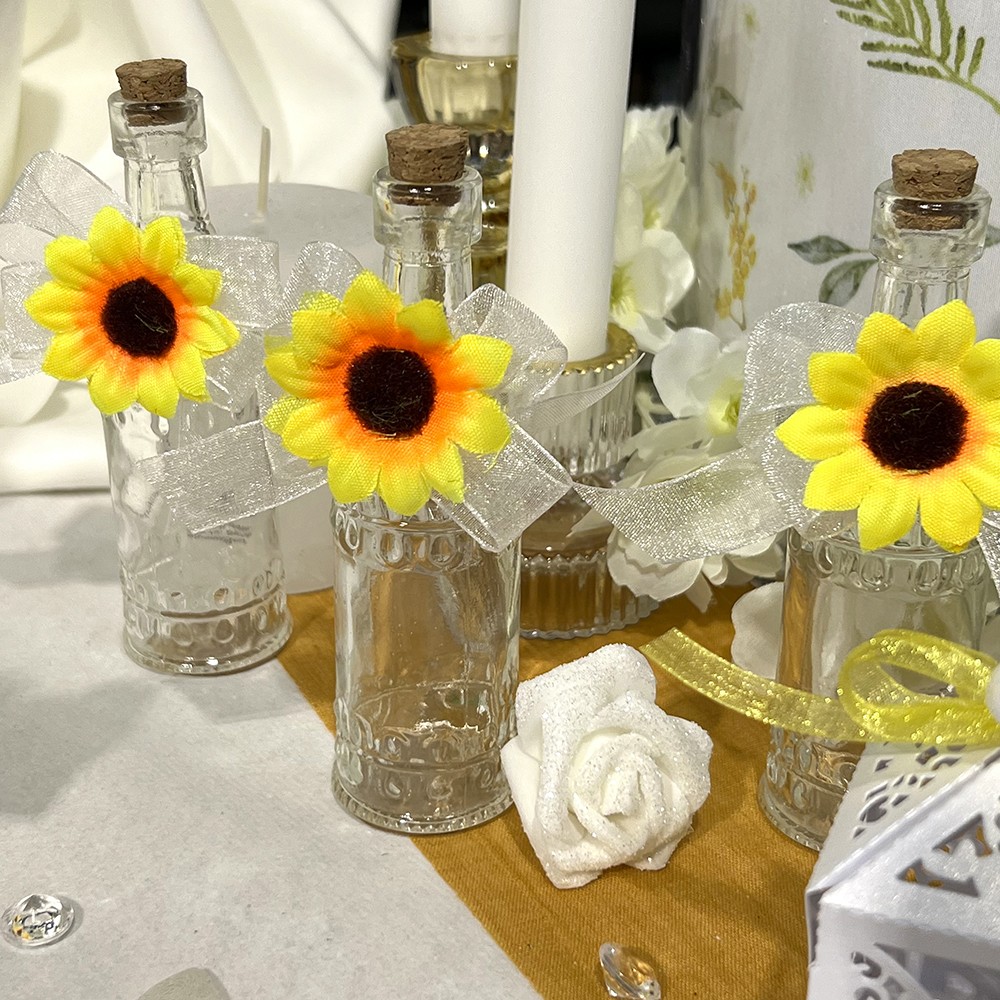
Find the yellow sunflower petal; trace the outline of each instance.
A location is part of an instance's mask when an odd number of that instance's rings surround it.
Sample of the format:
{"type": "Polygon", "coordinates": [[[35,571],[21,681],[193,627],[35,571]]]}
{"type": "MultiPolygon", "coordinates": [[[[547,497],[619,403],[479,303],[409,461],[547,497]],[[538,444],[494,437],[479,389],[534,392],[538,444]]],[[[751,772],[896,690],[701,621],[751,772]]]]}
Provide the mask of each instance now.
{"type": "Polygon", "coordinates": [[[300,357],[288,346],[270,352],[265,359],[265,368],[273,380],[288,393],[299,398],[314,398],[333,394],[336,387],[336,379],[331,370],[319,367],[300,357]]]}
{"type": "Polygon", "coordinates": [[[510,428],[509,423],[502,409],[494,399],[478,392],[463,393],[462,411],[448,435],[451,440],[462,448],[474,454],[490,454],[500,451],[510,441],[510,428]]]}
{"type": "Polygon", "coordinates": [[[47,350],[41,367],[44,372],[58,379],[72,381],[89,377],[101,360],[101,350],[85,331],[65,334],[57,334],[52,340],[47,350]]]}
{"type": "Polygon", "coordinates": [[[335,355],[338,350],[348,344],[356,332],[350,321],[337,304],[335,309],[305,309],[294,312],[292,316],[292,343],[297,354],[305,360],[316,362],[322,359],[328,363],[336,359],[330,355],[335,355]]]}
{"type": "Polygon", "coordinates": [[[214,357],[233,347],[239,341],[240,335],[236,327],[224,314],[204,306],[198,306],[187,327],[191,343],[206,357],[214,357]]]}
{"type": "Polygon", "coordinates": [[[402,301],[399,295],[393,292],[372,272],[364,270],[351,284],[344,295],[343,304],[344,313],[355,322],[362,321],[366,323],[392,323],[402,306],[402,301]]]}
{"type": "Polygon", "coordinates": [[[150,412],[165,417],[174,417],[179,400],[179,388],[169,365],[161,363],[149,363],[140,373],[137,383],[137,401],[150,412]]]}
{"type": "Polygon", "coordinates": [[[447,321],[442,303],[434,300],[424,299],[401,309],[396,318],[397,327],[412,333],[420,341],[427,344],[446,344],[452,340],[452,334],[447,321]]]}
{"type": "Polygon", "coordinates": [[[852,416],[849,412],[822,405],[806,405],[796,411],[777,428],[775,433],[778,438],[791,452],[807,460],[828,459],[844,452],[858,442],[857,434],[850,431],[852,416]]]}
{"type": "Polygon", "coordinates": [[[303,294],[301,300],[299,308],[303,310],[313,310],[326,311],[337,310],[341,308],[341,301],[328,292],[322,291],[311,291],[303,294]]]}
{"type": "Polygon", "coordinates": [[[1000,448],[986,445],[975,458],[963,463],[961,479],[978,500],[984,505],[995,508],[1000,508],[1000,448]]]}
{"type": "Polygon", "coordinates": [[[904,536],[913,526],[916,520],[919,495],[912,477],[904,476],[883,476],[876,481],[858,506],[858,523],[861,548],[872,550],[892,544],[904,536]]]}
{"type": "Polygon", "coordinates": [[[809,359],[808,374],[810,387],[818,402],[834,407],[848,409],[862,405],[873,390],[874,378],[871,371],[858,355],[838,352],[822,352],[813,354],[809,359]]]}
{"type": "Polygon", "coordinates": [[[938,478],[930,476],[920,489],[920,520],[925,531],[933,540],[947,550],[960,551],[978,534],[982,519],[982,506],[967,486],[952,476],[938,478]]]}
{"type": "Polygon", "coordinates": [[[51,280],[34,291],[24,302],[25,309],[30,317],[39,325],[56,333],[73,333],[79,329],[79,312],[83,303],[81,293],[51,280]]]}
{"type": "Polygon", "coordinates": [[[210,306],[218,296],[222,282],[222,274],[218,270],[203,268],[189,262],[185,261],[176,265],[171,274],[173,279],[187,299],[194,305],[203,306],[210,306]]]}
{"type": "Polygon", "coordinates": [[[430,486],[440,494],[455,503],[461,503],[464,498],[464,471],[459,449],[453,444],[447,443],[437,456],[423,463],[423,474],[430,486]]]}
{"type": "Polygon", "coordinates": [[[204,403],[210,399],[206,383],[206,373],[201,354],[192,344],[184,348],[172,352],[169,358],[169,366],[177,385],[178,391],[187,398],[204,403]]]}
{"type": "Polygon", "coordinates": [[[989,338],[976,343],[961,360],[959,367],[972,391],[984,399],[993,400],[1000,399],[1000,339],[989,338]]]}
{"type": "Polygon", "coordinates": [[[934,310],[919,321],[914,331],[919,345],[921,357],[925,360],[952,366],[970,350],[975,342],[976,332],[974,316],[968,306],[961,300],[955,299],[934,310]]]}
{"type": "Polygon", "coordinates": [[[279,435],[283,432],[285,425],[293,413],[302,408],[312,404],[307,400],[302,400],[292,396],[283,396],[270,407],[264,418],[264,425],[270,430],[279,435]]]}
{"type": "Polygon", "coordinates": [[[879,479],[880,474],[877,467],[860,444],[841,454],[818,462],[810,474],[802,500],[806,507],[816,510],[844,511],[856,508],[879,479]]]}
{"type": "Polygon", "coordinates": [[[96,368],[89,381],[89,390],[91,398],[100,411],[106,415],[121,412],[137,400],[137,388],[134,382],[127,378],[123,369],[106,360],[96,368]]]}
{"type": "Polygon", "coordinates": [[[405,516],[415,514],[430,498],[430,487],[418,469],[404,463],[383,465],[379,470],[378,491],[385,503],[394,511],[405,516]]]}
{"type": "Polygon", "coordinates": [[[469,334],[459,338],[451,352],[452,358],[471,378],[471,385],[476,388],[492,388],[501,382],[506,372],[513,353],[513,345],[495,338],[469,334]]]}
{"type": "MultiPolygon", "coordinates": [[[[363,453],[344,450],[331,453],[328,468],[328,481],[332,495],[339,503],[353,503],[365,499],[374,493],[379,483],[379,467],[371,457],[363,453]]],[[[412,513],[413,511],[400,511],[400,513],[412,513]]]]}
{"type": "Polygon", "coordinates": [[[170,275],[185,256],[186,248],[186,241],[179,221],[173,217],[165,216],[153,220],[140,232],[140,259],[153,270],[162,275],[170,275]]]}
{"type": "Polygon", "coordinates": [[[283,425],[282,436],[286,448],[293,454],[313,462],[324,461],[337,450],[337,442],[333,435],[330,422],[327,418],[327,409],[323,403],[310,403],[289,414],[283,425]]]}
{"type": "Polygon", "coordinates": [[[113,207],[107,206],[99,211],[92,222],[88,237],[88,242],[92,252],[99,262],[109,267],[115,267],[121,264],[135,259],[139,256],[140,242],[140,231],[113,207]]]}
{"type": "Polygon", "coordinates": [[[873,313],[865,321],[859,334],[856,349],[858,355],[872,372],[883,377],[893,378],[908,371],[918,359],[918,341],[913,332],[897,318],[883,313],[873,313]]]}
{"type": "Polygon", "coordinates": [[[98,276],[101,269],[86,241],[70,236],[62,235],[53,240],[46,246],[44,257],[46,267],[57,281],[78,289],[86,282],[98,276]]]}

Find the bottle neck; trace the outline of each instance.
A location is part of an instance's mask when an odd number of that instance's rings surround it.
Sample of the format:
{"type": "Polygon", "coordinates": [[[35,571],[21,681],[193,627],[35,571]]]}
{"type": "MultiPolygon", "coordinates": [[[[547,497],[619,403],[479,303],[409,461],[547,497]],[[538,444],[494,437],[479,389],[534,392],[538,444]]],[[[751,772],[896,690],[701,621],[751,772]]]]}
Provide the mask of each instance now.
{"type": "Polygon", "coordinates": [[[214,234],[207,207],[200,155],[206,148],[203,98],[197,90],[189,87],[181,98],[163,103],[150,103],[126,99],[120,91],[111,94],[108,101],[113,151],[124,159],[126,200],[142,226],[160,217],[169,216],[177,217],[186,233],[214,234]]]}
{"type": "Polygon", "coordinates": [[[144,226],[156,218],[169,215],[178,218],[185,232],[201,234],[213,234],[215,230],[210,220],[205,196],[204,183],[199,158],[195,156],[172,161],[125,159],[125,191],[127,203],[136,214],[138,223],[144,226]]]}
{"type": "Polygon", "coordinates": [[[396,246],[385,246],[383,262],[383,281],[399,293],[404,303],[408,304],[424,299],[431,299],[442,302],[447,313],[451,312],[470,294],[472,285],[471,249],[467,246],[454,250],[411,250],[396,246]]]}
{"type": "Polygon", "coordinates": [[[952,300],[967,298],[971,265],[983,254],[991,197],[978,185],[964,198],[940,202],[900,196],[890,179],[879,185],[875,192],[872,225],[871,249],[878,262],[872,304],[874,310],[894,315],[912,328],[928,313],[952,300]]]}
{"type": "Polygon", "coordinates": [[[911,328],[928,313],[954,299],[966,300],[968,295],[970,267],[933,269],[924,267],[910,267],[882,260],[878,263],[872,300],[872,310],[887,313],[900,319],[911,328]]]}
{"type": "Polygon", "coordinates": [[[415,185],[394,180],[384,167],[375,176],[373,187],[374,229],[376,238],[384,247],[383,278],[388,286],[397,290],[406,305],[424,299],[439,300],[450,314],[472,291],[471,247],[480,237],[482,229],[481,214],[482,180],[477,172],[467,167],[459,179],[449,182],[415,185]]]}

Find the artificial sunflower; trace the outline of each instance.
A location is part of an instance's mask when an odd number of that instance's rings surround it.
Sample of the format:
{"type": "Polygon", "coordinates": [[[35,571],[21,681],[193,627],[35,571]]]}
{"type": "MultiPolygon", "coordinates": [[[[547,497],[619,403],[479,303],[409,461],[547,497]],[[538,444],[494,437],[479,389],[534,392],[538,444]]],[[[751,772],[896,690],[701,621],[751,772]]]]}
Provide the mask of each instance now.
{"type": "Polygon", "coordinates": [[[802,502],[811,509],[838,511],[857,509],[860,543],[869,550],[896,542],[912,528],[918,515],[925,532],[944,549],[959,551],[979,533],[984,506],[1000,507],[1000,339],[977,341],[974,316],[964,302],[955,299],[925,316],[913,330],[888,314],[874,313],[864,321],[854,353],[814,353],[809,362],[809,384],[819,404],[803,406],[776,429],[777,436],[795,455],[817,462],[809,477],[802,502]]]}
{"type": "Polygon", "coordinates": [[[481,391],[500,384],[512,356],[512,346],[498,339],[470,334],[454,339],[440,302],[425,300],[403,307],[401,298],[367,270],[354,279],[341,300],[322,292],[308,297],[293,315],[291,341],[269,349],[265,367],[277,384],[288,392],[267,413],[266,425],[281,436],[288,451],[317,465],[327,465],[330,490],[339,503],[357,502],[377,492],[392,510],[409,517],[427,502],[433,489],[456,504],[464,498],[464,474],[459,448],[478,455],[497,453],[510,441],[510,426],[498,402],[481,391]]]}
{"type": "Polygon", "coordinates": [[[167,418],[174,415],[180,394],[195,401],[209,400],[203,359],[221,354],[235,344],[240,336],[230,320],[210,307],[217,297],[223,280],[219,271],[204,269],[186,260],[186,240],[177,218],[158,218],[141,231],[112,207],[105,207],[96,214],[86,240],[61,235],[46,246],[45,263],[53,278],[28,297],[24,307],[35,322],[54,333],[41,369],[60,380],[88,379],[90,396],[102,413],[111,414],[124,410],[137,401],[151,412],[167,418]]]}

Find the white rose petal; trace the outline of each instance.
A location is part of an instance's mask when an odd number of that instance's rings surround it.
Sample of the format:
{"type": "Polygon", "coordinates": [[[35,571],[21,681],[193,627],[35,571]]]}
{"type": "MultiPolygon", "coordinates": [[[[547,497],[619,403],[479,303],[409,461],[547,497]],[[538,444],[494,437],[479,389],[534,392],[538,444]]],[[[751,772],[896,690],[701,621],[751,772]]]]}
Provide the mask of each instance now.
{"type": "Polygon", "coordinates": [[[750,591],[739,599],[733,606],[732,617],[734,628],[734,638],[731,649],[732,659],[736,664],[765,678],[774,679],[777,670],[781,632],[783,583],[773,583],[750,591]]]}
{"type": "Polygon", "coordinates": [[[623,863],[642,869],[661,868],[690,828],[692,816],[708,796],[711,739],[697,724],[665,715],[655,704],[655,677],[646,659],[626,645],[610,645],[519,686],[516,698],[517,736],[503,748],[502,763],[525,831],[550,880],[560,889],[585,885],[606,868],[623,863]]]}

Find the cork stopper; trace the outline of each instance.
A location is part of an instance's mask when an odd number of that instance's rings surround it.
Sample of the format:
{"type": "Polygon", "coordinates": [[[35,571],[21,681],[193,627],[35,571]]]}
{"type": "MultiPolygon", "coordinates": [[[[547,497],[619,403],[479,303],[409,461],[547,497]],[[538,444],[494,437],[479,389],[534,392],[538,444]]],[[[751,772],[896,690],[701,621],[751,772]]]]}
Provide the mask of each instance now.
{"type": "Polygon", "coordinates": [[[453,182],[459,179],[463,173],[468,147],[468,131],[458,126],[443,124],[417,124],[396,129],[386,134],[389,170],[392,177],[396,180],[417,185],[427,185],[453,182]]]}
{"type": "Polygon", "coordinates": [[[940,231],[963,228],[969,216],[965,206],[955,205],[972,193],[978,168],[978,160],[966,151],[945,149],[917,149],[895,154],[892,159],[892,180],[896,193],[906,199],[914,199],[912,206],[903,202],[893,205],[893,220],[899,228],[926,231],[940,231]]]}
{"type": "Polygon", "coordinates": [[[936,202],[953,201],[967,197],[972,191],[978,168],[978,161],[974,156],[962,150],[940,149],[921,149],[917,150],[907,150],[892,157],[892,180],[897,193],[905,197],[936,202]]]}
{"type": "Polygon", "coordinates": [[[187,89],[186,65],[182,60],[165,58],[132,61],[119,66],[116,71],[121,92],[126,99],[139,102],[157,104],[184,99],[187,89]]]}

